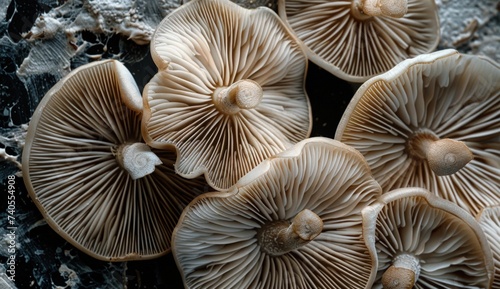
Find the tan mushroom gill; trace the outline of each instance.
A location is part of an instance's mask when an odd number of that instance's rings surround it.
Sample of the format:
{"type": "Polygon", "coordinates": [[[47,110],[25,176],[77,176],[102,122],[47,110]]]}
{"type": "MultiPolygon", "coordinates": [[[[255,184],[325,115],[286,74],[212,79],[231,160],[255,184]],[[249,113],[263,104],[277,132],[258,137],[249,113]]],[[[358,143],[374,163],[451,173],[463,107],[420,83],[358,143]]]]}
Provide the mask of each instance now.
{"type": "Polygon", "coordinates": [[[262,226],[257,232],[257,237],[259,245],[264,252],[272,256],[279,256],[305,245],[311,241],[320,234],[323,228],[323,222],[320,217],[306,208],[295,216],[291,222],[287,221],[273,221],[262,226]]]}
{"type": "Polygon", "coordinates": [[[440,139],[431,130],[422,129],[415,132],[408,140],[406,144],[406,148],[409,155],[415,159],[420,160],[426,160],[433,172],[440,176],[454,174],[462,168],[473,159],[473,154],[464,142],[450,139],[440,139]]]}

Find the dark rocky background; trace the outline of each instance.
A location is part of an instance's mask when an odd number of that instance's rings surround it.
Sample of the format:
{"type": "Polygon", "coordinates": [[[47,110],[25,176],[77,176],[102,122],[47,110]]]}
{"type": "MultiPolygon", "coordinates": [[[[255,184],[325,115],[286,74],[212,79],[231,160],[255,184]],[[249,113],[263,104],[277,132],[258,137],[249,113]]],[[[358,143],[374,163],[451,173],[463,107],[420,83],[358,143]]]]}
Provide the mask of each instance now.
{"type": "MultiPolygon", "coordinates": [[[[98,261],[77,250],[58,235],[47,225],[29,197],[19,174],[20,168],[19,163],[26,129],[32,113],[45,93],[64,75],[73,68],[97,59],[112,58],[121,60],[131,70],[141,90],[157,70],[150,57],[148,45],[131,39],[117,29],[109,18],[106,27],[98,31],[86,26],[76,31],[70,48],[61,46],[61,39],[57,33],[49,39],[46,35],[39,35],[34,27],[35,20],[41,15],[67,3],[63,0],[0,0],[0,185],[2,197],[0,204],[0,264],[0,288],[42,288],[123,288],[134,289],[157,288],[184,288],[171,254],[155,260],[114,263],[98,261]],[[9,281],[7,271],[9,237],[7,217],[7,183],[9,175],[16,175],[15,181],[16,255],[15,283],[9,281]]],[[[438,0],[442,17],[442,40],[440,48],[455,48],[467,53],[487,55],[498,60],[500,48],[498,1],[452,1],[438,0]]],[[[307,78],[306,87],[313,109],[313,136],[333,137],[337,124],[356,88],[310,63],[307,78]]],[[[163,1],[163,6],[147,0],[116,1],[137,5],[137,22],[143,25],[143,33],[149,33],[170,9],[179,3],[163,1]]],[[[70,1],[75,3],[70,13],[62,16],[69,19],[77,13],[86,13],[81,1],[70,1]]],[[[239,1],[250,6],[263,5],[276,8],[271,1],[239,1]]]]}

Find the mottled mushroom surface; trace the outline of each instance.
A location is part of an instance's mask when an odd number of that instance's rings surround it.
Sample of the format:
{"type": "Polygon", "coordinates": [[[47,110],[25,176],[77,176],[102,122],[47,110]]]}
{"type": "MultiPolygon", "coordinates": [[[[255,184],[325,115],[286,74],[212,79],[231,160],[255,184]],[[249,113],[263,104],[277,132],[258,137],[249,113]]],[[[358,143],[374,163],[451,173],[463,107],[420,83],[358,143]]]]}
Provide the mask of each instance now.
{"type": "Polygon", "coordinates": [[[437,47],[439,40],[439,23],[437,7],[434,0],[396,0],[392,1],[362,0],[335,1],[321,0],[315,1],[303,0],[278,0],[279,15],[305,45],[307,54],[311,61],[338,77],[351,82],[363,82],[369,78],[387,71],[402,60],[433,51],[437,47]],[[380,11],[383,6],[390,8],[398,8],[396,13],[380,11]],[[384,5],[381,2],[389,2],[384,5]]]}
{"type": "Polygon", "coordinates": [[[351,148],[334,140],[323,138],[310,138],[273,157],[266,160],[246,175],[228,192],[217,192],[205,194],[195,199],[185,210],[174,232],[172,251],[185,282],[185,288],[367,288],[374,256],[369,253],[362,236],[361,210],[376,200],[381,193],[380,186],[372,179],[368,166],[360,154],[351,148]]]}
{"type": "Polygon", "coordinates": [[[423,188],[403,188],[384,193],[377,202],[363,209],[363,222],[365,239],[369,248],[377,253],[377,263],[374,267],[375,271],[373,288],[413,288],[418,289],[441,288],[489,288],[493,277],[493,261],[486,237],[474,217],[453,203],[436,196],[423,188]]]}
{"type": "Polygon", "coordinates": [[[95,258],[108,261],[119,261],[141,259],[150,259],[170,252],[170,236],[184,207],[196,196],[205,191],[208,186],[202,178],[186,180],[175,174],[173,165],[176,157],[173,150],[150,150],[142,140],[140,127],[142,106],[142,98],[129,71],[119,61],[108,60],[91,63],[76,69],[60,81],[45,95],[34,114],[30,123],[23,154],[23,176],[28,192],[50,226],[74,246],[95,258]]]}
{"type": "Polygon", "coordinates": [[[143,93],[145,108],[143,123],[143,136],[147,143],[155,148],[175,147],[179,155],[175,167],[177,173],[188,178],[204,174],[209,184],[219,190],[227,189],[264,159],[281,151],[309,136],[311,128],[311,109],[304,87],[307,60],[301,45],[273,11],[264,7],[248,10],[226,0],[194,1],[184,5],[166,17],[158,26],[151,44],[151,54],[159,70],[147,85],[143,93]]]}
{"type": "Polygon", "coordinates": [[[491,289],[500,289],[500,204],[497,205],[486,207],[481,210],[477,217],[478,222],[486,236],[492,252],[494,262],[495,272],[494,278],[491,289]]]}
{"type": "Polygon", "coordinates": [[[460,54],[453,50],[443,50],[404,61],[385,74],[372,78],[360,87],[348,106],[337,129],[335,138],[353,147],[362,153],[369,163],[375,178],[381,185],[385,191],[403,187],[423,187],[438,195],[455,203],[475,215],[485,206],[497,204],[500,196],[500,65],[486,58],[460,54]]]}

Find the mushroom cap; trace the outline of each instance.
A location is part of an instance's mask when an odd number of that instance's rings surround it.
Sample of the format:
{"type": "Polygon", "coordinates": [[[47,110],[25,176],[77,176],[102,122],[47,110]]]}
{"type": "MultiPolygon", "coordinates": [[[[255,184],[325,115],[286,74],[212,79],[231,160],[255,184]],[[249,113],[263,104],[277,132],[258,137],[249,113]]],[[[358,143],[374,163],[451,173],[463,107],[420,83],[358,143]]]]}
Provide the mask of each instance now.
{"type": "Polygon", "coordinates": [[[409,187],[394,190],[383,194],[376,203],[368,206],[362,211],[363,218],[364,236],[370,251],[377,252],[377,262],[373,268],[376,272],[374,280],[373,288],[382,288],[381,280],[384,273],[399,256],[410,256],[418,261],[419,272],[413,287],[417,289],[432,288],[489,288],[493,277],[493,261],[486,237],[474,217],[453,203],[436,196],[422,188],[413,188],[409,187]]]}
{"type": "Polygon", "coordinates": [[[439,26],[438,11],[434,0],[408,0],[407,13],[401,18],[363,15],[357,7],[363,0],[339,1],[321,0],[317,1],[301,0],[279,0],[278,5],[279,15],[303,42],[309,59],[319,66],[340,78],[352,82],[363,82],[369,78],[387,71],[401,61],[408,58],[433,51],[439,43],[439,26]]]}
{"type": "Polygon", "coordinates": [[[381,195],[380,187],[372,178],[368,167],[360,154],[351,148],[331,139],[315,137],[300,142],[284,152],[265,160],[241,179],[229,192],[214,192],[197,197],[184,211],[175,230],[172,240],[172,252],[184,279],[186,288],[345,288],[365,288],[370,275],[373,256],[369,254],[362,238],[361,210],[381,195]],[[305,210],[309,210],[323,220],[323,231],[305,245],[278,256],[270,256],[263,251],[257,240],[257,231],[269,223],[290,220],[305,210]]]}
{"type": "Polygon", "coordinates": [[[478,222],[486,236],[492,252],[495,270],[494,278],[491,289],[499,289],[500,287],[500,225],[500,204],[498,205],[486,207],[481,210],[477,216],[478,222]]]}
{"type": "Polygon", "coordinates": [[[500,66],[491,60],[477,56],[463,55],[454,50],[442,50],[404,61],[386,73],[368,80],[358,90],[348,106],[337,128],[335,139],[350,145],[362,153],[369,163],[375,178],[381,185],[385,191],[405,187],[421,187],[457,204],[474,215],[484,206],[497,204],[500,196],[500,66]],[[411,140],[422,133],[428,133],[440,139],[451,139],[465,143],[473,155],[473,159],[457,172],[451,175],[437,176],[426,161],[409,153],[411,140]]]}
{"type": "Polygon", "coordinates": [[[249,11],[227,0],[210,0],[206,1],[191,1],[167,16],[158,26],[152,40],[151,52],[159,71],[146,86],[143,95],[145,107],[143,122],[143,137],[150,146],[160,148],[175,146],[178,152],[176,172],[187,178],[205,174],[208,184],[219,190],[224,190],[235,184],[237,180],[266,158],[279,152],[308,137],[312,126],[310,105],[304,86],[307,67],[307,59],[299,42],[285,26],[273,11],[263,6],[249,11]],[[214,93],[220,89],[229,87],[244,80],[260,85],[263,94],[259,105],[252,108],[237,108],[238,112],[226,113],[214,103],[214,93]]]}
{"type": "MultiPolygon", "coordinates": [[[[58,82],[42,99],[30,122],[23,153],[23,176],[28,192],[50,226],[65,239],[82,251],[98,259],[109,261],[119,261],[155,258],[170,251],[170,236],[185,205],[209,187],[202,178],[187,180],[175,174],[173,166],[176,156],[174,151],[153,151],[162,163],[150,174],[136,180],[120,165],[113,151],[119,145],[130,142],[141,143],[141,118],[142,98],[129,71],[119,61],[107,60],[95,62],[79,67],[58,82]]],[[[144,159],[135,157],[132,161],[140,162],[144,159]]]]}

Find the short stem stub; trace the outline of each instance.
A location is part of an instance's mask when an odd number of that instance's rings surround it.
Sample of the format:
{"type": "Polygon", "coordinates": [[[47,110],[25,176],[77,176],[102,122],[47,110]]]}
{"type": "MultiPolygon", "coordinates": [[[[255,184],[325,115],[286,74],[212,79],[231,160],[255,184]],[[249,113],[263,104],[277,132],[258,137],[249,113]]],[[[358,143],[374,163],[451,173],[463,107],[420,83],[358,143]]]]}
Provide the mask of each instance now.
{"type": "Polygon", "coordinates": [[[394,258],[392,265],[383,273],[381,281],[384,289],[411,289],[417,281],[419,276],[421,267],[418,259],[414,256],[410,254],[400,254],[394,258]]]}
{"type": "Polygon", "coordinates": [[[279,256],[298,248],[308,243],[320,234],[323,228],[323,222],[320,217],[313,212],[307,209],[305,209],[297,214],[291,222],[286,220],[282,221],[276,221],[265,224],[258,230],[257,235],[258,242],[262,250],[266,253],[272,256],[279,256]]]}
{"type": "Polygon", "coordinates": [[[408,7],[408,0],[361,0],[361,8],[363,12],[367,15],[372,16],[383,16],[397,18],[401,18],[407,13],[408,7]]]}
{"type": "Polygon", "coordinates": [[[426,160],[429,166],[434,173],[439,176],[450,175],[455,173],[461,169],[469,162],[473,159],[473,154],[466,144],[460,141],[449,139],[440,139],[432,133],[425,131],[416,134],[409,140],[407,148],[410,155],[415,158],[418,159],[426,160]]]}
{"type": "Polygon", "coordinates": [[[112,152],[120,166],[124,168],[130,175],[132,179],[136,180],[150,174],[155,170],[155,166],[162,164],[162,162],[155,153],[154,154],[146,144],[138,142],[139,143],[126,143],[116,147],[112,148],[112,152]]]}
{"type": "Polygon", "coordinates": [[[240,80],[227,87],[223,87],[216,89],[213,95],[214,104],[221,111],[228,114],[234,114],[243,109],[249,109],[254,108],[260,104],[263,96],[263,91],[261,87],[257,82],[247,79],[240,80]]]}
{"type": "Polygon", "coordinates": [[[432,142],[427,152],[427,160],[430,167],[437,175],[441,176],[454,174],[462,168],[473,159],[473,154],[464,142],[448,139],[442,139],[437,141],[432,142]]]}

